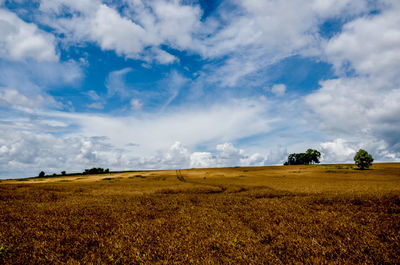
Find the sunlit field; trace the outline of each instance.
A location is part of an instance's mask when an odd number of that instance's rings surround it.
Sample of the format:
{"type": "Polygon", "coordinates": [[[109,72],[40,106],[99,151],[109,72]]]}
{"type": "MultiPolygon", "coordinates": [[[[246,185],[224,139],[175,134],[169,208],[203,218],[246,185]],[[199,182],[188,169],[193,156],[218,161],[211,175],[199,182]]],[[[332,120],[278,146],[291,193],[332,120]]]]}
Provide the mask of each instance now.
{"type": "Polygon", "coordinates": [[[64,176],[0,181],[0,263],[11,264],[137,264],[170,263],[191,264],[234,264],[343,263],[400,264],[400,163],[395,163],[373,164],[370,170],[358,170],[352,165],[325,165],[198,169],[112,173],[107,174],[64,176]]]}

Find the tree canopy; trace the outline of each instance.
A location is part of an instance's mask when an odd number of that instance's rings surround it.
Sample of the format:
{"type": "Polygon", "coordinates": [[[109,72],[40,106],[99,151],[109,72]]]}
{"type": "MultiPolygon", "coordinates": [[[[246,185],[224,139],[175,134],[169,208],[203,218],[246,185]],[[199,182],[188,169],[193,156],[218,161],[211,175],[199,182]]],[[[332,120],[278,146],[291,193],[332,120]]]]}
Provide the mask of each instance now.
{"type": "Polygon", "coordinates": [[[286,165],[307,165],[309,164],[320,163],[319,158],[320,160],[321,154],[318,150],[310,149],[309,149],[304,153],[293,153],[288,156],[288,161],[283,164],[286,165]]]}
{"type": "Polygon", "coordinates": [[[356,154],[354,157],[355,164],[362,170],[368,168],[372,165],[372,163],[374,160],[372,156],[366,151],[362,149],[360,149],[356,154]]]}

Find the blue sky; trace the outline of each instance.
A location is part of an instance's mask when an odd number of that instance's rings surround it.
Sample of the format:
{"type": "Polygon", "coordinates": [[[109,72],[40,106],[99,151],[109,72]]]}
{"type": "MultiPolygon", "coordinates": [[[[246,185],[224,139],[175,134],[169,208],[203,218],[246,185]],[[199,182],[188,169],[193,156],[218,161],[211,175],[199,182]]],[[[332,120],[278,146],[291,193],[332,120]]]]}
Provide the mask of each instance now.
{"type": "Polygon", "coordinates": [[[43,169],[46,173],[79,172],[88,167],[104,167],[113,170],[138,169],[159,169],[282,164],[289,153],[315,148],[321,151],[324,163],[352,162],[352,157],[359,148],[367,149],[379,161],[400,161],[400,85],[400,4],[393,0],[370,1],[364,0],[314,0],[305,2],[294,0],[197,1],[161,0],[148,1],[136,0],[58,0],[10,1],[0,0],[0,178],[33,176],[43,169]]]}

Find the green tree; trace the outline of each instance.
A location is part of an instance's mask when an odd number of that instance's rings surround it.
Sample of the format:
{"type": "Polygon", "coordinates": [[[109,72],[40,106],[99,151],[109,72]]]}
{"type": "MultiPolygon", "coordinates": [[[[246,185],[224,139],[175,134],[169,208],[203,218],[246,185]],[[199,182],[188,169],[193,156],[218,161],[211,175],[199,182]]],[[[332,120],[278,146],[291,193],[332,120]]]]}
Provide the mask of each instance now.
{"type": "Polygon", "coordinates": [[[372,165],[372,163],[374,160],[372,156],[366,151],[362,149],[360,149],[356,154],[354,157],[355,164],[362,170],[368,168],[372,165]]]}
{"type": "Polygon", "coordinates": [[[294,153],[289,155],[288,157],[288,161],[283,164],[286,165],[307,165],[316,163],[316,164],[320,163],[319,158],[320,160],[321,154],[318,150],[310,149],[309,149],[304,153],[294,153]]]}
{"type": "Polygon", "coordinates": [[[320,160],[321,154],[318,150],[310,149],[308,149],[306,152],[306,154],[308,158],[308,162],[311,163],[316,163],[316,164],[320,163],[319,158],[320,160]]]}
{"type": "Polygon", "coordinates": [[[39,173],[39,177],[45,177],[45,173],[46,172],[42,171],[39,173]]]}

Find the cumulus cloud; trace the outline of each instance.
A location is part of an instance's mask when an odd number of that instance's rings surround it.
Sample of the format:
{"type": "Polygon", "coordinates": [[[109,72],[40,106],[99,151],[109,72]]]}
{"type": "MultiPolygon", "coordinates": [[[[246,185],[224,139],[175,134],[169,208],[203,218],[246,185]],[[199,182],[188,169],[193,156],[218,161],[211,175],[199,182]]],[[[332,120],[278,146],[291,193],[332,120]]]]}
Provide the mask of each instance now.
{"type": "Polygon", "coordinates": [[[59,0],[55,1],[41,0],[39,9],[43,12],[41,22],[66,35],[66,39],[73,43],[87,41],[96,43],[104,50],[113,50],[118,54],[131,58],[167,64],[177,61],[177,58],[161,48],[163,44],[179,50],[189,50],[201,54],[205,57],[214,58],[224,56],[233,52],[241,55],[240,62],[246,59],[248,63],[257,59],[258,69],[279,59],[297,52],[315,49],[319,49],[320,43],[318,32],[320,23],[327,19],[340,15],[345,17],[365,12],[369,9],[366,1],[362,0],[351,1],[347,0],[335,1],[325,1],[317,0],[301,3],[295,0],[285,1],[234,1],[229,5],[223,5],[217,10],[218,18],[211,17],[201,22],[202,12],[199,5],[182,1],[169,1],[165,0],[153,1],[127,1],[126,5],[121,5],[100,1],[71,1],[59,0]]]}
{"type": "Polygon", "coordinates": [[[331,141],[321,143],[322,162],[329,163],[352,163],[355,161],[353,159],[356,153],[360,149],[364,149],[368,151],[374,158],[375,162],[386,161],[400,161],[400,156],[398,152],[391,152],[387,145],[383,140],[378,140],[373,138],[360,142],[357,138],[353,141],[340,138],[338,138],[331,141]]]}
{"type": "Polygon", "coordinates": [[[99,1],[71,1],[59,0],[55,1],[41,0],[40,9],[46,17],[40,20],[61,33],[66,34],[66,39],[72,43],[87,41],[96,43],[104,50],[113,50],[118,54],[129,58],[145,60],[149,62],[155,61],[162,64],[168,64],[178,61],[176,57],[161,49],[161,45],[165,44],[177,49],[184,49],[192,46],[193,35],[200,22],[201,11],[197,5],[186,5],[179,1],[129,1],[121,8],[116,4],[106,4],[99,1]],[[60,16],[67,13],[71,17],[60,16]]]}
{"type": "Polygon", "coordinates": [[[190,155],[187,148],[180,142],[176,141],[169,149],[162,160],[162,164],[164,164],[166,168],[180,168],[187,167],[189,161],[190,155]]]}
{"type": "Polygon", "coordinates": [[[237,149],[229,142],[217,146],[215,155],[210,152],[191,152],[181,143],[177,141],[168,148],[146,156],[139,156],[134,152],[128,152],[112,145],[107,137],[56,137],[50,134],[34,134],[27,132],[17,132],[0,139],[0,171],[4,174],[0,177],[26,177],[35,175],[42,170],[49,174],[65,170],[69,172],[81,172],[84,168],[95,167],[109,167],[114,170],[143,169],[159,169],[198,168],[224,166],[240,166],[263,165],[265,158],[259,154],[246,155],[243,150],[237,149]]]}
{"type": "Polygon", "coordinates": [[[190,167],[196,168],[217,167],[242,166],[260,166],[265,165],[266,161],[266,157],[258,153],[249,154],[244,151],[246,150],[236,148],[232,143],[227,142],[222,144],[217,144],[215,153],[207,152],[193,152],[190,156],[190,167]]]}
{"type": "Polygon", "coordinates": [[[91,30],[89,34],[90,38],[98,42],[101,48],[105,50],[115,50],[117,54],[125,54],[129,57],[133,57],[141,51],[145,45],[147,36],[145,30],[139,25],[126,18],[121,17],[119,13],[114,9],[102,4],[99,7],[96,13],[90,22],[90,28],[91,30]]]}
{"type": "Polygon", "coordinates": [[[325,81],[321,83],[321,88],[314,93],[306,97],[306,102],[313,110],[320,120],[320,125],[323,130],[336,134],[351,136],[356,134],[360,139],[365,139],[369,136],[384,140],[388,144],[390,149],[400,151],[399,146],[400,139],[396,131],[400,124],[400,120],[399,116],[400,110],[398,103],[400,99],[400,89],[384,86],[375,80],[365,78],[343,78],[325,81]]]}
{"type": "Polygon", "coordinates": [[[27,23],[21,19],[14,13],[5,9],[0,9],[0,56],[9,60],[21,61],[27,59],[33,59],[39,61],[58,61],[58,55],[56,51],[56,45],[55,38],[50,34],[41,30],[33,23],[27,23]]]}
{"type": "Polygon", "coordinates": [[[342,32],[327,42],[325,49],[329,61],[333,63],[338,72],[348,71],[353,69],[358,73],[364,75],[373,75],[374,78],[397,78],[400,67],[400,19],[398,14],[400,9],[394,6],[390,6],[379,14],[362,17],[354,20],[344,25],[342,32]]]}
{"type": "Polygon", "coordinates": [[[26,131],[5,131],[10,133],[0,138],[0,170],[4,175],[1,177],[23,177],[34,176],[43,169],[48,173],[59,172],[66,169],[70,172],[81,172],[83,168],[96,165],[101,166],[109,163],[113,164],[113,160],[118,154],[107,142],[106,138],[92,137],[87,138],[77,137],[56,137],[50,134],[42,133],[34,133],[26,131]]]}
{"type": "Polygon", "coordinates": [[[213,167],[211,166],[215,163],[215,159],[210,152],[195,152],[191,154],[190,159],[190,167],[193,168],[202,168],[213,167]]]}
{"type": "Polygon", "coordinates": [[[329,142],[325,142],[321,143],[321,149],[323,156],[322,161],[329,161],[337,163],[351,163],[356,152],[357,151],[354,143],[350,143],[343,139],[339,138],[329,142]]]}

